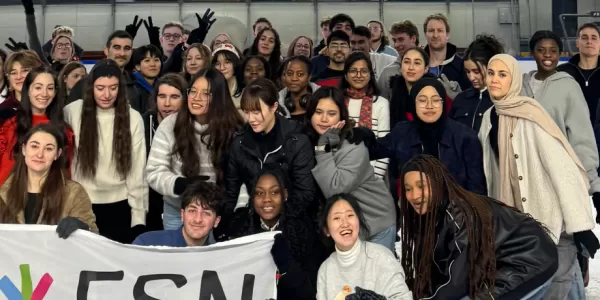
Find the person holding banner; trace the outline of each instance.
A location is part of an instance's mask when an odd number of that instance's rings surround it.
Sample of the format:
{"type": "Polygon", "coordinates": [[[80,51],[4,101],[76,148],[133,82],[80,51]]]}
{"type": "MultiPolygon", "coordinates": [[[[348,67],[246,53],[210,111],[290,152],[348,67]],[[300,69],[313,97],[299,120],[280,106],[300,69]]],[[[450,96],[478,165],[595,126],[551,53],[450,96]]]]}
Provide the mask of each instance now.
{"type": "Polygon", "coordinates": [[[31,129],[23,138],[23,142],[20,146],[21,153],[16,156],[16,162],[13,171],[7,180],[0,188],[0,224],[37,224],[58,225],[57,230],[61,237],[65,238],[78,228],[98,232],[90,199],[84,188],[78,183],[69,179],[64,168],[66,157],[66,146],[60,129],[52,124],[39,124],[31,129]]]}
{"type": "Polygon", "coordinates": [[[222,196],[223,192],[221,188],[213,183],[209,183],[205,181],[197,180],[189,184],[181,196],[182,205],[180,210],[181,220],[183,224],[180,229],[172,230],[166,230],[147,232],[139,236],[134,240],[133,244],[143,246],[157,246],[180,247],[206,246],[211,244],[211,239],[209,239],[210,232],[217,227],[220,221],[222,196]]]}
{"type": "Polygon", "coordinates": [[[370,231],[358,201],[354,196],[347,194],[338,194],[327,199],[320,221],[320,225],[325,235],[331,238],[335,244],[335,251],[321,266],[318,271],[317,294],[317,300],[336,300],[340,299],[353,300],[371,299],[378,300],[386,300],[413,299],[412,295],[407,286],[403,269],[390,250],[378,244],[363,241],[359,236],[370,236],[370,231]]]}
{"type": "Polygon", "coordinates": [[[326,257],[325,248],[318,238],[314,224],[305,212],[285,213],[293,208],[288,206],[288,182],[282,169],[275,166],[266,166],[259,175],[252,193],[253,197],[248,205],[237,210],[231,224],[231,232],[230,237],[238,237],[271,231],[281,231],[282,233],[275,236],[275,241],[271,251],[273,259],[278,269],[278,276],[277,295],[278,299],[297,300],[315,299],[316,293],[316,283],[318,268],[326,257]]]}

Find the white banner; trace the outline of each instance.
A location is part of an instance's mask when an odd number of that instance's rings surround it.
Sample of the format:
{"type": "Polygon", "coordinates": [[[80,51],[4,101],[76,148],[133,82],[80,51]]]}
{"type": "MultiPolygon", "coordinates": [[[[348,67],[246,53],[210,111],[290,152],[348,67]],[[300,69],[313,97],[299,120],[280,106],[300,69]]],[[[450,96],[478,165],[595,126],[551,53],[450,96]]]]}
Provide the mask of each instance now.
{"type": "Polygon", "coordinates": [[[273,243],[274,232],[263,233],[209,246],[188,248],[144,247],[120,244],[86,231],[79,230],[66,240],[59,238],[55,232],[55,226],[37,225],[0,225],[0,300],[9,300],[143,300],[166,299],[188,300],[263,300],[275,297],[275,281],[276,267],[269,252],[273,243]]]}

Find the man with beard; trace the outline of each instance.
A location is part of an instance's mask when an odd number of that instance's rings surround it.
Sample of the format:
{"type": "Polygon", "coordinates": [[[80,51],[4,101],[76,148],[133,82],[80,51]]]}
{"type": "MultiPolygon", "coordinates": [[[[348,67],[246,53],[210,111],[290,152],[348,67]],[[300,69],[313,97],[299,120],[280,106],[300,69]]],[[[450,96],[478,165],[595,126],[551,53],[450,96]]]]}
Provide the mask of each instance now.
{"type": "Polygon", "coordinates": [[[438,77],[444,85],[449,97],[453,99],[461,91],[470,87],[470,83],[464,70],[464,63],[463,59],[456,55],[457,48],[455,45],[448,42],[450,37],[450,27],[447,18],[440,13],[436,13],[427,17],[424,23],[424,29],[427,42],[425,50],[430,56],[429,72],[438,77]]]}
{"type": "MultiPolygon", "coordinates": [[[[136,88],[136,82],[132,77],[125,69],[132,56],[133,50],[133,39],[130,34],[123,30],[117,30],[108,37],[104,52],[107,58],[115,61],[123,73],[127,89],[127,97],[131,106],[141,114],[145,114],[145,111],[140,111],[147,106],[142,105],[143,101],[140,96],[136,88]]],[[[83,78],[71,89],[67,103],[70,103],[79,99],[83,99],[83,94],[85,90],[85,86],[87,82],[87,78],[83,78]]]]}
{"type": "Polygon", "coordinates": [[[367,27],[363,26],[358,26],[353,29],[353,34],[351,38],[351,47],[353,52],[362,52],[369,56],[371,60],[372,67],[375,74],[376,80],[378,79],[380,74],[385,67],[391,64],[395,61],[397,57],[382,53],[370,52],[372,48],[372,38],[371,31],[367,27]]]}
{"type": "MultiPolygon", "coordinates": [[[[346,33],[347,37],[351,37],[353,33],[353,29],[355,28],[355,24],[352,18],[345,14],[337,14],[330,19],[329,26],[329,31],[332,32],[340,30],[346,33]]],[[[311,58],[311,74],[314,78],[326,70],[329,63],[328,51],[326,49],[322,49],[320,53],[314,53],[315,56],[311,58]]]]}
{"type": "Polygon", "coordinates": [[[366,24],[371,33],[371,47],[370,51],[378,53],[387,54],[396,57],[398,56],[398,52],[393,48],[389,46],[389,40],[385,33],[383,23],[379,21],[373,20],[366,24]]]}
{"type": "Polygon", "coordinates": [[[331,86],[335,87],[339,86],[340,79],[344,76],[344,64],[350,52],[350,38],[346,32],[342,30],[337,30],[332,32],[327,40],[327,51],[329,59],[328,67],[317,75],[312,78],[313,82],[320,86],[331,86]]]}

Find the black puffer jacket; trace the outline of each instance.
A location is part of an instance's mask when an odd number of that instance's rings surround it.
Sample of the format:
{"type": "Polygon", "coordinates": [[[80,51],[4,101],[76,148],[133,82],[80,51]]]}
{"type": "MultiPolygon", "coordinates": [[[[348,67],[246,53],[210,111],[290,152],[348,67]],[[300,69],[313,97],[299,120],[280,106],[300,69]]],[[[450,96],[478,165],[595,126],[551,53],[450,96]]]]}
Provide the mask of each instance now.
{"type": "MultiPolygon", "coordinates": [[[[227,215],[231,216],[237,201],[241,185],[244,184],[248,187],[255,186],[254,182],[264,166],[271,164],[277,164],[285,173],[291,186],[290,196],[287,200],[293,208],[290,213],[296,212],[317,211],[315,198],[316,186],[311,171],[315,165],[314,150],[307,136],[302,133],[302,126],[294,121],[288,120],[277,114],[278,126],[272,130],[279,130],[278,137],[279,147],[265,156],[261,157],[258,145],[254,138],[255,134],[250,126],[246,124],[233,140],[228,163],[225,173],[225,183],[226,195],[223,221],[227,222],[227,215]]],[[[252,191],[248,191],[250,197],[252,197],[252,191]]]]}
{"type": "Polygon", "coordinates": [[[490,98],[488,90],[481,91],[474,88],[470,88],[458,94],[454,100],[450,112],[449,117],[454,120],[461,123],[466,126],[471,128],[477,132],[479,132],[484,113],[494,105],[490,98]]]}
{"type": "MultiPolygon", "coordinates": [[[[495,285],[490,297],[483,296],[492,299],[519,299],[550,280],[558,268],[558,255],[556,245],[539,223],[530,217],[502,204],[496,200],[487,199],[492,210],[495,235],[496,268],[495,285]]],[[[433,254],[436,267],[432,267],[433,293],[429,299],[441,300],[460,299],[468,294],[469,285],[468,272],[468,242],[465,219],[465,215],[450,200],[443,218],[443,224],[440,228],[435,250],[433,254]]]]}

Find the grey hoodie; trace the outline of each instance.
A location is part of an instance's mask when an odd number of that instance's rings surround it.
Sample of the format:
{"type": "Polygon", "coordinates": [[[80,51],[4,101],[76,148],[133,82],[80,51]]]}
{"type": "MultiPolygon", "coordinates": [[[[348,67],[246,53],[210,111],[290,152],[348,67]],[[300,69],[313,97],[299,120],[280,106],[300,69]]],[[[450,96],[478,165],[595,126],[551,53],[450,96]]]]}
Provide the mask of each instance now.
{"type": "Polygon", "coordinates": [[[385,98],[391,101],[392,97],[391,92],[392,94],[392,88],[390,85],[390,78],[397,75],[401,74],[401,60],[397,60],[384,68],[379,76],[377,81],[377,85],[380,90],[380,95],[385,98]]]}
{"type": "Polygon", "coordinates": [[[530,84],[531,77],[537,72],[535,70],[523,75],[523,86],[521,94],[536,99],[549,114],[558,126],[571,145],[587,172],[590,183],[590,193],[600,192],[600,179],[598,176],[599,157],[592,125],[589,118],[590,115],[586,101],[579,85],[572,76],[565,72],[558,72],[545,79],[535,95],[530,84]]]}
{"type": "Polygon", "coordinates": [[[361,208],[372,235],[379,233],[395,224],[396,216],[395,203],[382,178],[375,176],[374,170],[369,160],[368,150],[364,144],[354,145],[344,140],[340,148],[334,153],[317,153],[315,157],[317,162],[316,166],[312,169],[312,173],[323,194],[327,198],[340,193],[350,194],[358,199],[361,208]]]}
{"type": "MultiPolygon", "coordinates": [[[[288,92],[288,88],[286,87],[279,92],[279,97],[278,101],[281,108],[280,112],[283,113],[283,116],[288,119],[292,116],[285,104],[285,102],[286,96],[288,92]]],[[[320,86],[310,81],[309,85],[312,90],[313,94],[320,86]]]]}

